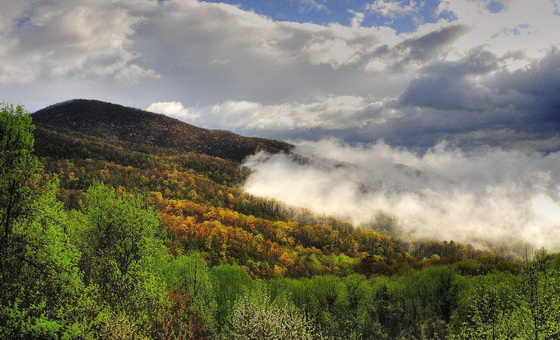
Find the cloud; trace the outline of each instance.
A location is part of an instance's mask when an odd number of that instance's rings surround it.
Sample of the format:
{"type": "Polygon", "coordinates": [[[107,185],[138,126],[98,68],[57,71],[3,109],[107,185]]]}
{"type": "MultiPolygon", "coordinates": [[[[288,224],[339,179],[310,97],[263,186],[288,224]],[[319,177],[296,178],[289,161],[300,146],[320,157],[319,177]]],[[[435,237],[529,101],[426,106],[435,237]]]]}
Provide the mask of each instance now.
{"type": "Polygon", "coordinates": [[[335,40],[329,40],[318,43],[313,43],[305,47],[305,52],[308,56],[312,65],[328,64],[335,68],[337,68],[343,65],[351,63],[357,60],[356,51],[347,44],[345,40],[337,39],[335,40]]]}
{"type": "Polygon", "coordinates": [[[451,116],[458,111],[469,119],[478,120],[474,128],[490,128],[494,125],[516,128],[521,131],[545,131],[550,128],[556,129],[559,122],[557,111],[560,103],[553,93],[559,90],[560,73],[550,71],[560,66],[560,54],[557,48],[551,48],[544,58],[526,62],[523,66],[512,71],[504,60],[489,52],[481,49],[472,50],[466,57],[458,61],[437,63],[425,68],[423,75],[411,81],[400,98],[400,105],[408,107],[412,106],[440,110],[447,110],[451,116]]]}
{"type": "Polygon", "coordinates": [[[45,76],[53,78],[64,77],[71,75],[82,77],[101,77],[109,75],[118,76],[126,80],[157,76],[156,72],[132,63],[142,55],[132,49],[132,38],[136,27],[142,23],[144,19],[141,15],[130,10],[126,5],[106,6],[104,1],[93,1],[89,2],[77,1],[72,3],[56,1],[28,2],[12,12],[11,20],[17,22],[10,27],[4,19],[3,26],[7,27],[9,46],[2,53],[3,64],[0,68],[0,79],[4,82],[29,82],[45,76]]]}
{"type": "MultiPolygon", "coordinates": [[[[557,110],[560,104],[554,93],[559,92],[560,74],[551,71],[560,66],[560,52],[552,48],[544,58],[528,61],[526,65],[512,71],[506,61],[518,59],[520,55],[512,54],[501,58],[483,48],[476,48],[469,51],[463,58],[453,61],[442,60],[423,66],[418,77],[409,81],[406,88],[398,98],[369,96],[319,94],[310,100],[268,104],[257,101],[241,101],[229,100],[219,104],[186,106],[190,115],[182,115],[170,112],[164,112],[193,124],[213,128],[233,130],[241,134],[262,135],[277,138],[320,140],[323,136],[335,136],[351,143],[370,142],[378,139],[394,145],[416,148],[430,148],[442,140],[447,140],[462,148],[469,149],[483,144],[546,151],[553,151],[560,146],[556,137],[559,126],[557,110]]],[[[420,52],[411,52],[406,58],[423,59],[420,52]]]]}
{"type": "Polygon", "coordinates": [[[426,62],[433,62],[443,59],[445,55],[453,49],[452,44],[461,37],[468,33],[469,28],[461,25],[450,25],[417,37],[412,37],[398,44],[391,50],[387,53],[392,61],[392,70],[397,71],[406,68],[416,70],[420,67],[425,66],[426,62]]]}
{"type": "Polygon", "coordinates": [[[197,113],[193,113],[191,109],[184,107],[182,103],[176,101],[172,102],[156,102],[149,105],[146,109],[146,111],[157,113],[165,114],[185,121],[188,120],[195,120],[200,117],[197,113]]]}
{"type": "Polygon", "coordinates": [[[381,102],[375,102],[370,99],[356,96],[329,96],[313,102],[305,103],[292,102],[275,105],[263,105],[262,103],[246,101],[228,101],[216,105],[185,108],[182,103],[176,102],[163,103],[159,102],[151,104],[146,110],[165,114],[195,124],[203,125],[216,129],[230,129],[248,134],[253,134],[261,130],[275,131],[321,129],[344,129],[348,127],[348,122],[354,122],[358,126],[363,124],[365,120],[372,121],[383,119],[383,113],[380,109],[385,105],[381,102]]]}
{"type": "Polygon", "coordinates": [[[365,17],[365,14],[363,13],[352,10],[347,11],[354,16],[352,17],[351,22],[351,27],[355,28],[360,27],[365,17]]]}
{"type": "Polygon", "coordinates": [[[416,16],[418,11],[418,7],[416,1],[411,1],[407,4],[401,1],[391,0],[377,0],[374,2],[366,5],[366,9],[377,13],[382,16],[390,19],[394,19],[405,16],[416,16]]]}
{"type": "Polygon", "coordinates": [[[357,225],[367,225],[374,222],[379,212],[395,216],[402,234],[414,239],[424,237],[473,243],[483,245],[485,241],[519,243],[527,243],[535,247],[560,248],[560,174],[557,170],[560,165],[560,153],[544,154],[492,148],[484,148],[466,152],[442,143],[422,154],[380,143],[352,147],[329,138],[318,142],[301,142],[295,152],[307,157],[307,163],[284,155],[269,155],[261,153],[247,160],[246,165],[254,170],[243,188],[253,194],[277,199],[293,206],[308,208],[317,213],[346,219],[357,225]]]}
{"type": "Polygon", "coordinates": [[[300,0],[299,7],[299,11],[302,12],[308,12],[313,10],[324,11],[329,11],[325,0],[300,0]]]}

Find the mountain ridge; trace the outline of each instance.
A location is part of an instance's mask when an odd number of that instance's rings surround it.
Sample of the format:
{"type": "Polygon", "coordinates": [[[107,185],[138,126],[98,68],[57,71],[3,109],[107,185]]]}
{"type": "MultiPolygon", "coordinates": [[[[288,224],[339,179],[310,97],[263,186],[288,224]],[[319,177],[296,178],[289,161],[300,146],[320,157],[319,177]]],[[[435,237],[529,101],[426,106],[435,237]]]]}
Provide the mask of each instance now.
{"type": "Polygon", "coordinates": [[[96,100],[74,99],[64,102],[54,104],[37,111],[32,115],[34,124],[38,126],[61,131],[68,130],[116,141],[129,142],[172,149],[183,152],[195,152],[240,162],[250,155],[262,150],[272,153],[289,152],[293,149],[293,145],[280,141],[263,138],[242,136],[229,131],[219,130],[211,130],[195,126],[167,116],[121,105],[96,100]]]}

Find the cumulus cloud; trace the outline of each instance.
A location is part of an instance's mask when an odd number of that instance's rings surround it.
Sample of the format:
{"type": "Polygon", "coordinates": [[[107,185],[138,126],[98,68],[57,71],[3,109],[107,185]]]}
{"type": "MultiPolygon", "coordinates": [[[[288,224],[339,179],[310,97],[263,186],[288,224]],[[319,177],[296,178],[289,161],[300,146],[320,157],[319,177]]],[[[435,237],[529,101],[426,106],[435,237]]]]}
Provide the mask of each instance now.
{"type": "Polygon", "coordinates": [[[99,77],[110,75],[131,79],[156,76],[156,72],[132,63],[141,55],[132,48],[135,29],[145,19],[138,13],[134,13],[126,4],[109,7],[104,1],[81,1],[71,2],[49,1],[28,1],[12,12],[12,17],[5,19],[2,26],[7,28],[9,45],[2,53],[3,62],[0,68],[0,78],[5,82],[29,82],[41,77],[65,77],[71,75],[82,77],[99,77]],[[12,25],[8,25],[11,19],[12,25]]]}
{"type": "MultiPolygon", "coordinates": [[[[529,61],[522,67],[512,70],[497,56],[487,51],[480,49],[473,50],[464,58],[458,61],[437,63],[424,68],[424,74],[410,82],[400,99],[400,105],[408,107],[421,107],[427,110],[447,110],[449,118],[460,115],[470,119],[476,124],[469,129],[488,129],[494,126],[514,128],[520,131],[549,131],[557,128],[558,119],[557,110],[559,103],[557,97],[551,94],[559,90],[560,73],[552,71],[560,64],[560,55],[557,48],[551,48],[543,58],[529,61]]],[[[450,122],[450,125],[460,125],[460,121],[450,122]]]]}
{"type": "Polygon", "coordinates": [[[527,243],[533,246],[560,249],[560,174],[557,170],[560,165],[560,153],[544,154],[495,148],[485,148],[467,152],[446,144],[440,144],[424,153],[417,153],[393,147],[381,142],[353,147],[331,139],[315,142],[301,142],[294,151],[306,157],[307,161],[286,155],[269,155],[261,153],[249,158],[245,164],[254,171],[243,188],[251,193],[277,199],[293,206],[308,208],[315,212],[346,219],[357,225],[370,225],[381,212],[396,217],[401,234],[413,238],[431,238],[483,244],[486,239],[495,242],[527,243]]]}
{"type": "Polygon", "coordinates": [[[398,18],[404,16],[414,16],[417,14],[418,8],[416,1],[411,1],[407,4],[401,1],[391,0],[377,0],[374,2],[366,5],[366,9],[375,12],[384,17],[392,19],[398,18]]]}
{"type": "MultiPolygon", "coordinates": [[[[530,60],[523,66],[512,71],[507,64],[508,60],[519,58],[516,54],[500,57],[482,48],[473,48],[461,59],[451,61],[441,60],[422,67],[419,75],[408,83],[402,94],[398,98],[370,96],[344,95],[319,95],[310,100],[268,104],[258,101],[244,101],[228,100],[219,104],[188,106],[189,115],[179,114],[172,110],[162,112],[196,125],[212,128],[227,129],[250,135],[265,135],[276,138],[289,138],[317,140],[326,135],[335,136],[352,143],[384,140],[393,145],[428,148],[443,140],[453,142],[460,147],[469,149],[483,144],[521,147],[544,151],[553,151],[560,146],[556,137],[559,125],[557,111],[560,74],[551,71],[560,66],[560,52],[553,47],[543,58],[530,60]]],[[[422,59],[422,52],[411,53],[410,58],[422,59]]]]}
{"type": "Polygon", "coordinates": [[[349,10],[348,12],[353,15],[351,22],[351,27],[358,28],[356,27],[360,27],[365,17],[365,14],[360,12],[357,12],[353,10],[349,10]]]}
{"type": "Polygon", "coordinates": [[[308,56],[311,63],[315,65],[324,64],[328,64],[335,68],[339,67],[339,66],[351,63],[357,60],[356,51],[347,44],[344,40],[337,39],[335,40],[329,40],[318,43],[313,43],[305,47],[305,51],[308,56]]]}
{"type": "Polygon", "coordinates": [[[216,105],[185,108],[181,102],[160,102],[152,103],[146,110],[165,114],[193,124],[203,125],[215,129],[230,129],[248,134],[253,134],[261,130],[275,131],[321,129],[343,129],[348,128],[348,122],[352,122],[358,126],[362,125],[366,122],[382,121],[384,113],[382,109],[385,104],[381,101],[374,101],[370,98],[355,96],[329,96],[312,102],[304,103],[294,102],[275,105],[266,105],[257,102],[243,101],[228,101],[216,105]]]}
{"type": "Polygon", "coordinates": [[[149,105],[146,110],[151,112],[165,114],[185,121],[190,120],[196,120],[200,115],[194,113],[192,109],[185,108],[182,103],[177,101],[171,102],[156,102],[149,105]]]}

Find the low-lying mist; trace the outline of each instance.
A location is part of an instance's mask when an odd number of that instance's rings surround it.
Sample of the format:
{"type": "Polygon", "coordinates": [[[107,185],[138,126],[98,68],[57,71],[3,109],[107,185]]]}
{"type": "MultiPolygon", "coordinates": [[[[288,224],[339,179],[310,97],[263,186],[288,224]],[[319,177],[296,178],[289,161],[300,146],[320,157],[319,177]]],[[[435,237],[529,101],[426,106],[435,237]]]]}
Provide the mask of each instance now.
{"type": "Polygon", "coordinates": [[[560,153],[543,154],[526,151],[495,148],[481,148],[475,151],[467,151],[442,143],[423,153],[392,147],[382,142],[354,147],[330,138],[319,142],[299,142],[293,155],[259,153],[246,160],[245,165],[254,170],[243,187],[248,193],[276,199],[292,206],[307,208],[318,214],[324,214],[347,220],[356,225],[371,225],[380,213],[395,217],[400,235],[413,239],[428,238],[466,242],[482,245],[486,242],[525,243],[533,247],[560,248],[560,153]]]}

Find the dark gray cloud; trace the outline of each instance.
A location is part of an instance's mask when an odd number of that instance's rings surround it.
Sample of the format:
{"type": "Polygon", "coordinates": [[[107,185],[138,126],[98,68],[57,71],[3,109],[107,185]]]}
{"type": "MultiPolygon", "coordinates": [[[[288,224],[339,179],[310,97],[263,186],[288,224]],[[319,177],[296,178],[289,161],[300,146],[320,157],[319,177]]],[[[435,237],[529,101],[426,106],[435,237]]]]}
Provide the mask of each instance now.
{"type": "Polygon", "coordinates": [[[532,61],[524,68],[511,73],[499,66],[500,60],[493,54],[480,50],[469,53],[466,58],[459,61],[434,64],[426,67],[421,76],[412,80],[400,97],[398,106],[403,113],[396,124],[403,134],[432,136],[432,143],[436,143],[438,138],[457,139],[467,143],[470,138],[475,143],[485,142],[493,143],[514,141],[518,142],[520,138],[547,140],[558,131],[560,101],[558,95],[560,88],[560,73],[555,71],[560,65],[560,56],[556,48],[551,48],[543,58],[532,61]],[[505,139],[502,132],[508,130],[511,138],[505,139]],[[481,135],[485,138],[476,138],[479,131],[485,131],[481,135]],[[492,139],[492,130],[496,130],[496,138],[492,139]],[[416,134],[410,130],[421,129],[416,134]]]}
{"type": "Polygon", "coordinates": [[[412,38],[404,41],[391,50],[388,55],[393,61],[392,66],[394,70],[398,70],[406,66],[412,62],[428,62],[439,55],[451,46],[459,38],[469,31],[468,26],[458,25],[451,25],[429,33],[416,38],[412,38]]]}

